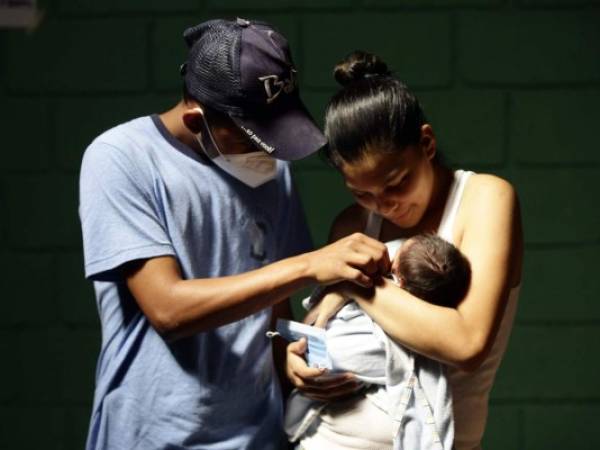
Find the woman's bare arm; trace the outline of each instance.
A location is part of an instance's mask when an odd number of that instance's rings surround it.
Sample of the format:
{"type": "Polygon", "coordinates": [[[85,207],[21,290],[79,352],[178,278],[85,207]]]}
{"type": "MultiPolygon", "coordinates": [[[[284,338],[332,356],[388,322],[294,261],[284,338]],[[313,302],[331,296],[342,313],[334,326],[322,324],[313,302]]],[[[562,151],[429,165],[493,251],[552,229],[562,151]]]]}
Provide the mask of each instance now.
{"type": "Polygon", "coordinates": [[[471,191],[462,237],[459,247],[471,262],[472,274],[471,286],[466,296],[456,309],[442,307],[430,304],[415,297],[386,280],[371,291],[348,288],[344,294],[352,295],[364,310],[396,341],[422,354],[466,370],[472,370],[478,367],[488,354],[494,340],[505,309],[510,289],[520,278],[520,264],[522,256],[522,243],[518,200],[515,192],[509,183],[493,176],[477,176],[471,191]]]}

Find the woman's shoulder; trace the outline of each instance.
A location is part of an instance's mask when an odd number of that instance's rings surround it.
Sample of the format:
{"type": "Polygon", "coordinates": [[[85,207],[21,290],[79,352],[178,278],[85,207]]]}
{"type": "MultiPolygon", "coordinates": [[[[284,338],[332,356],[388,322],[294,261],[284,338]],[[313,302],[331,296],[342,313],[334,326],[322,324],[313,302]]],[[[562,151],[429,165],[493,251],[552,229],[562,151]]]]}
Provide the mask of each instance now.
{"type": "Polygon", "coordinates": [[[334,220],[330,232],[329,241],[332,242],[356,232],[363,232],[367,223],[368,211],[359,205],[355,203],[347,207],[338,214],[334,220]]]}
{"type": "Polygon", "coordinates": [[[499,176],[494,174],[482,173],[472,173],[468,184],[474,184],[485,187],[500,189],[511,188],[512,186],[510,182],[503,178],[499,176]]]}
{"type": "Polygon", "coordinates": [[[480,228],[481,222],[484,218],[497,220],[514,216],[518,209],[518,201],[515,190],[508,181],[496,175],[475,173],[470,176],[465,186],[458,215],[456,219],[455,232],[455,238],[456,242],[461,242],[465,230],[475,228],[480,228]]]}
{"type": "Polygon", "coordinates": [[[519,202],[516,190],[510,182],[498,176],[490,174],[474,174],[470,178],[466,186],[458,218],[461,243],[467,232],[471,237],[471,241],[486,242],[486,245],[511,247],[511,286],[515,286],[520,280],[522,265],[523,243],[523,234],[519,202]]]}
{"type": "Polygon", "coordinates": [[[488,229],[493,223],[495,229],[499,228],[515,231],[514,237],[519,239],[522,234],[519,200],[515,189],[510,182],[498,176],[489,174],[474,174],[467,183],[463,197],[460,215],[460,228],[463,232],[467,229],[475,230],[488,229]]]}
{"type": "Polygon", "coordinates": [[[510,182],[496,175],[475,173],[469,179],[465,187],[464,200],[466,204],[490,206],[489,201],[503,203],[503,200],[513,204],[516,199],[516,191],[510,182]]]}

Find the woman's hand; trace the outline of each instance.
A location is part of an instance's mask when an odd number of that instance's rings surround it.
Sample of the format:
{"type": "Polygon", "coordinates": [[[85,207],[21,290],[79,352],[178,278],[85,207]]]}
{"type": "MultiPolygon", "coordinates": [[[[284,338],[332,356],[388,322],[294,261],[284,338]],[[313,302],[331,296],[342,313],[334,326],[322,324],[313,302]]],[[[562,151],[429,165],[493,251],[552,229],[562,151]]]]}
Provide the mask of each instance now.
{"type": "Polygon", "coordinates": [[[336,290],[331,291],[326,293],[316,305],[311,308],[304,318],[304,323],[320,328],[324,328],[329,320],[331,318],[341,309],[348,300],[342,293],[336,290]]]}
{"type": "Polygon", "coordinates": [[[361,233],[354,233],[306,255],[308,259],[309,275],[315,282],[327,285],[346,280],[350,281],[367,288],[373,284],[372,278],[389,271],[390,263],[387,247],[382,243],[361,233]]]}
{"type": "Polygon", "coordinates": [[[363,386],[351,373],[334,374],[330,374],[324,369],[312,368],[308,367],[303,357],[306,350],[306,341],[303,337],[301,340],[289,344],[287,348],[287,356],[286,373],[292,384],[301,391],[308,397],[320,401],[331,401],[345,397],[355,392],[363,386]]]}

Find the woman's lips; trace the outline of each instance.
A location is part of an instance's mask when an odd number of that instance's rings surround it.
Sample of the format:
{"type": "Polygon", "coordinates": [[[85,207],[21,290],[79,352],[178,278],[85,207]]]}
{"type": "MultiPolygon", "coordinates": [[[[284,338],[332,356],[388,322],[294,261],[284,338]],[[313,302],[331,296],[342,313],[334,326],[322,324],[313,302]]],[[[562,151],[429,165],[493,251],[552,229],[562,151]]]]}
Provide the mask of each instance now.
{"type": "Polygon", "coordinates": [[[405,209],[402,212],[393,214],[392,219],[395,220],[402,220],[406,218],[412,210],[412,206],[410,206],[405,209]]]}

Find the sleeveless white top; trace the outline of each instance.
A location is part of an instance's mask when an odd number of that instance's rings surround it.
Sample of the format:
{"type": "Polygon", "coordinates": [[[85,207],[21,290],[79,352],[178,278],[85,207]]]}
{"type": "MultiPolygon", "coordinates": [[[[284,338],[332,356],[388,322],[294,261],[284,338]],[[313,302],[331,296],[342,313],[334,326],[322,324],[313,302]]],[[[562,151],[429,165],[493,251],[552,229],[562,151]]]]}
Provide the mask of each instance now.
{"type": "MultiPolygon", "coordinates": [[[[453,367],[448,367],[447,374],[452,390],[455,425],[455,441],[454,446],[456,450],[474,450],[481,449],[481,440],[483,436],[487,419],[489,395],[499,366],[507,346],[515,315],[520,288],[520,284],[510,290],[508,302],[495,341],[487,358],[475,372],[467,373],[453,367]]],[[[455,220],[460,206],[466,184],[473,172],[458,170],[454,174],[454,180],[451,187],[437,234],[449,242],[453,243],[453,233],[455,220]]],[[[379,237],[382,220],[381,216],[370,213],[368,218],[365,234],[375,237],[379,237]]]]}

